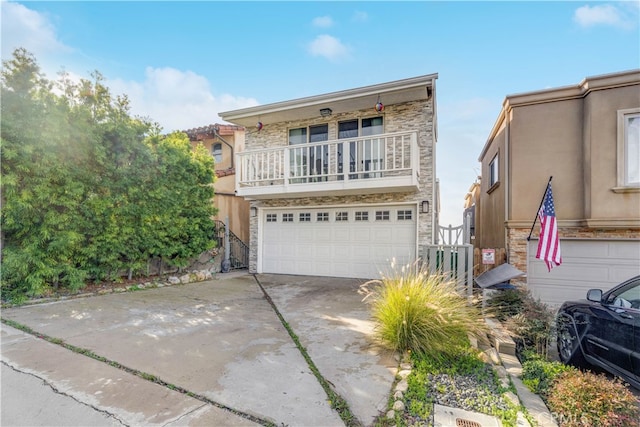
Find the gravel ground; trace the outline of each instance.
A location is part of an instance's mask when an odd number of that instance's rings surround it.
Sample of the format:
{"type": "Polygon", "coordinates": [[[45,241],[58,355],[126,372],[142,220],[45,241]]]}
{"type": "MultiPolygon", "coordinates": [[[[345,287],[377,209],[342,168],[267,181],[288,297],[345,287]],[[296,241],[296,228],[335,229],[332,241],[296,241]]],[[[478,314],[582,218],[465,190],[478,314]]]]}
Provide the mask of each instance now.
{"type": "MultiPolygon", "coordinates": [[[[509,403],[493,380],[492,375],[481,375],[477,376],[465,375],[452,375],[440,373],[441,374],[428,374],[424,385],[428,401],[446,406],[488,414],[495,414],[495,410],[509,411],[514,407],[509,403]]],[[[433,426],[433,412],[427,420],[419,416],[412,415],[408,409],[403,416],[405,423],[409,426],[433,426]]],[[[408,398],[405,404],[407,408],[411,408],[411,402],[408,398]]],[[[490,372],[492,367],[487,364],[486,369],[490,372]]]]}

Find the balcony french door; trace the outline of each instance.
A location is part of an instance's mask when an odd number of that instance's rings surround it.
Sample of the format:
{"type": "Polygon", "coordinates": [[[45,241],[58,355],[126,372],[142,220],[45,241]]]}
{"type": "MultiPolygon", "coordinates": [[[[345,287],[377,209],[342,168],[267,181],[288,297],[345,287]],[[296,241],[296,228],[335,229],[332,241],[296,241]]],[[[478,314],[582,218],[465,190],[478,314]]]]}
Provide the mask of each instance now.
{"type": "Polygon", "coordinates": [[[318,145],[317,142],[328,141],[328,125],[324,124],[303,128],[291,129],[289,132],[289,144],[294,147],[291,148],[290,166],[291,175],[298,178],[292,178],[291,183],[317,182],[327,179],[329,160],[329,145],[318,145]],[[310,146],[307,144],[315,144],[310,146]]]}

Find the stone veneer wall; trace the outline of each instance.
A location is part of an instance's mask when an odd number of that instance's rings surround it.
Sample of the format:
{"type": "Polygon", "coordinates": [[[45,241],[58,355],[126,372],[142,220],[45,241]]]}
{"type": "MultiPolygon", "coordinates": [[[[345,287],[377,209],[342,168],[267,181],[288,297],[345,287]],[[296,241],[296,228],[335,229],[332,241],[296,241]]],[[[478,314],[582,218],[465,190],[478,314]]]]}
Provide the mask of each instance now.
{"type": "MultiPolygon", "coordinates": [[[[362,195],[259,200],[251,202],[251,207],[288,207],[297,208],[306,206],[341,205],[354,205],[409,202],[417,203],[428,199],[434,207],[433,196],[435,175],[433,157],[435,148],[433,142],[433,97],[428,100],[395,105],[385,106],[384,117],[384,132],[389,133],[409,131],[416,131],[420,155],[419,191],[414,193],[390,193],[362,195]]],[[[288,129],[320,124],[329,122],[329,140],[337,140],[338,121],[373,117],[377,115],[372,109],[333,115],[328,120],[321,118],[309,121],[299,121],[285,122],[266,125],[261,131],[248,134],[245,146],[247,151],[288,145],[288,129]]],[[[259,217],[250,217],[250,255],[249,272],[257,273],[258,239],[259,217]]],[[[433,242],[431,213],[421,214],[418,208],[418,245],[429,244],[433,242]]]]}
{"type": "MultiPolygon", "coordinates": [[[[559,227],[559,233],[560,239],[566,238],[603,239],[636,239],[640,238],[640,229],[592,229],[584,227],[559,227]]],[[[525,273],[527,272],[527,238],[531,229],[530,228],[511,228],[507,230],[508,248],[508,262],[525,273]]]]}

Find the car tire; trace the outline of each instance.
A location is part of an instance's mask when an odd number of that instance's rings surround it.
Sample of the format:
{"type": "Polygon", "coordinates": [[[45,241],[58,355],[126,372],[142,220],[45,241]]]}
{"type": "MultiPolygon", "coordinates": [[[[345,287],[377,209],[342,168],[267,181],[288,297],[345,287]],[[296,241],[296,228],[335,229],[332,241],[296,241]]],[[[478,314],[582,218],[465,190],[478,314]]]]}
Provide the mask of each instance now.
{"type": "Polygon", "coordinates": [[[563,317],[559,319],[557,327],[557,348],[560,361],[566,364],[580,368],[585,367],[587,363],[582,352],[576,330],[569,317],[563,317]]]}

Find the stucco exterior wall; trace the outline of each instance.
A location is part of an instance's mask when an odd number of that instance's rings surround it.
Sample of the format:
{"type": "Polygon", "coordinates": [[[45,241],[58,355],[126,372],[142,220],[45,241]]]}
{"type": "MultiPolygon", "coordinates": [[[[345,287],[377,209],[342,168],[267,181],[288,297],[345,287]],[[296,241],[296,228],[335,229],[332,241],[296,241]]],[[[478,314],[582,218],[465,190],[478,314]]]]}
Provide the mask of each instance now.
{"type": "Polygon", "coordinates": [[[235,185],[234,156],[236,151],[241,150],[244,145],[244,130],[228,128],[224,125],[219,125],[219,132],[226,143],[222,141],[217,137],[205,137],[198,140],[192,140],[191,144],[194,149],[198,144],[202,144],[212,156],[212,148],[214,144],[221,144],[222,152],[221,162],[215,164],[215,171],[221,175],[216,177],[214,184],[214,195],[213,204],[218,210],[213,219],[224,222],[228,216],[230,230],[244,242],[249,243],[249,202],[240,197],[235,196],[235,185]]]}
{"type": "Polygon", "coordinates": [[[502,175],[505,170],[506,153],[505,146],[506,130],[503,125],[494,138],[481,163],[482,167],[482,178],[478,196],[479,202],[476,203],[476,236],[474,246],[482,248],[500,248],[505,247],[505,230],[504,226],[505,218],[505,194],[506,188],[505,183],[506,177],[502,175]],[[498,153],[499,173],[498,185],[490,189],[490,177],[489,165],[498,153]]]}
{"type": "Polygon", "coordinates": [[[558,218],[576,220],[584,218],[584,191],[582,149],[582,130],[583,110],[581,100],[568,100],[556,102],[514,107],[510,127],[510,186],[509,221],[533,221],[536,217],[540,202],[550,176],[553,176],[552,184],[558,218]]]}
{"type": "MultiPolygon", "coordinates": [[[[511,264],[526,272],[526,258],[527,240],[549,178],[553,176],[552,185],[560,238],[571,239],[637,239],[640,235],[640,189],[630,188],[621,191],[615,188],[618,184],[618,111],[640,108],[640,75],[638,70],[588,78],[577,85],[510,96],[505,99],[501,113],[481,154],[482,184],[476,214],[476,248],[505,247],[511,264]],[[489,177],[489,164],[496,153],[500,153],[500,186],[488,195],[489,177]]],[[[532,232],[535,238],[540,230],[537,222],[532,232]]]]}
{"type": "Polygon", "coordinates": [[[640,107],[640,83],[637,85],[598,91],[590,93],[585,100],[585,138],[584,142],[585,162],[585,218],[592,220],[606,220],[640,218],[640,192],[630,193],[617,193],[611,190],[617,186],[617,153],[616,149],[618,132],[617,123],[617,110],[640,107]]]}

